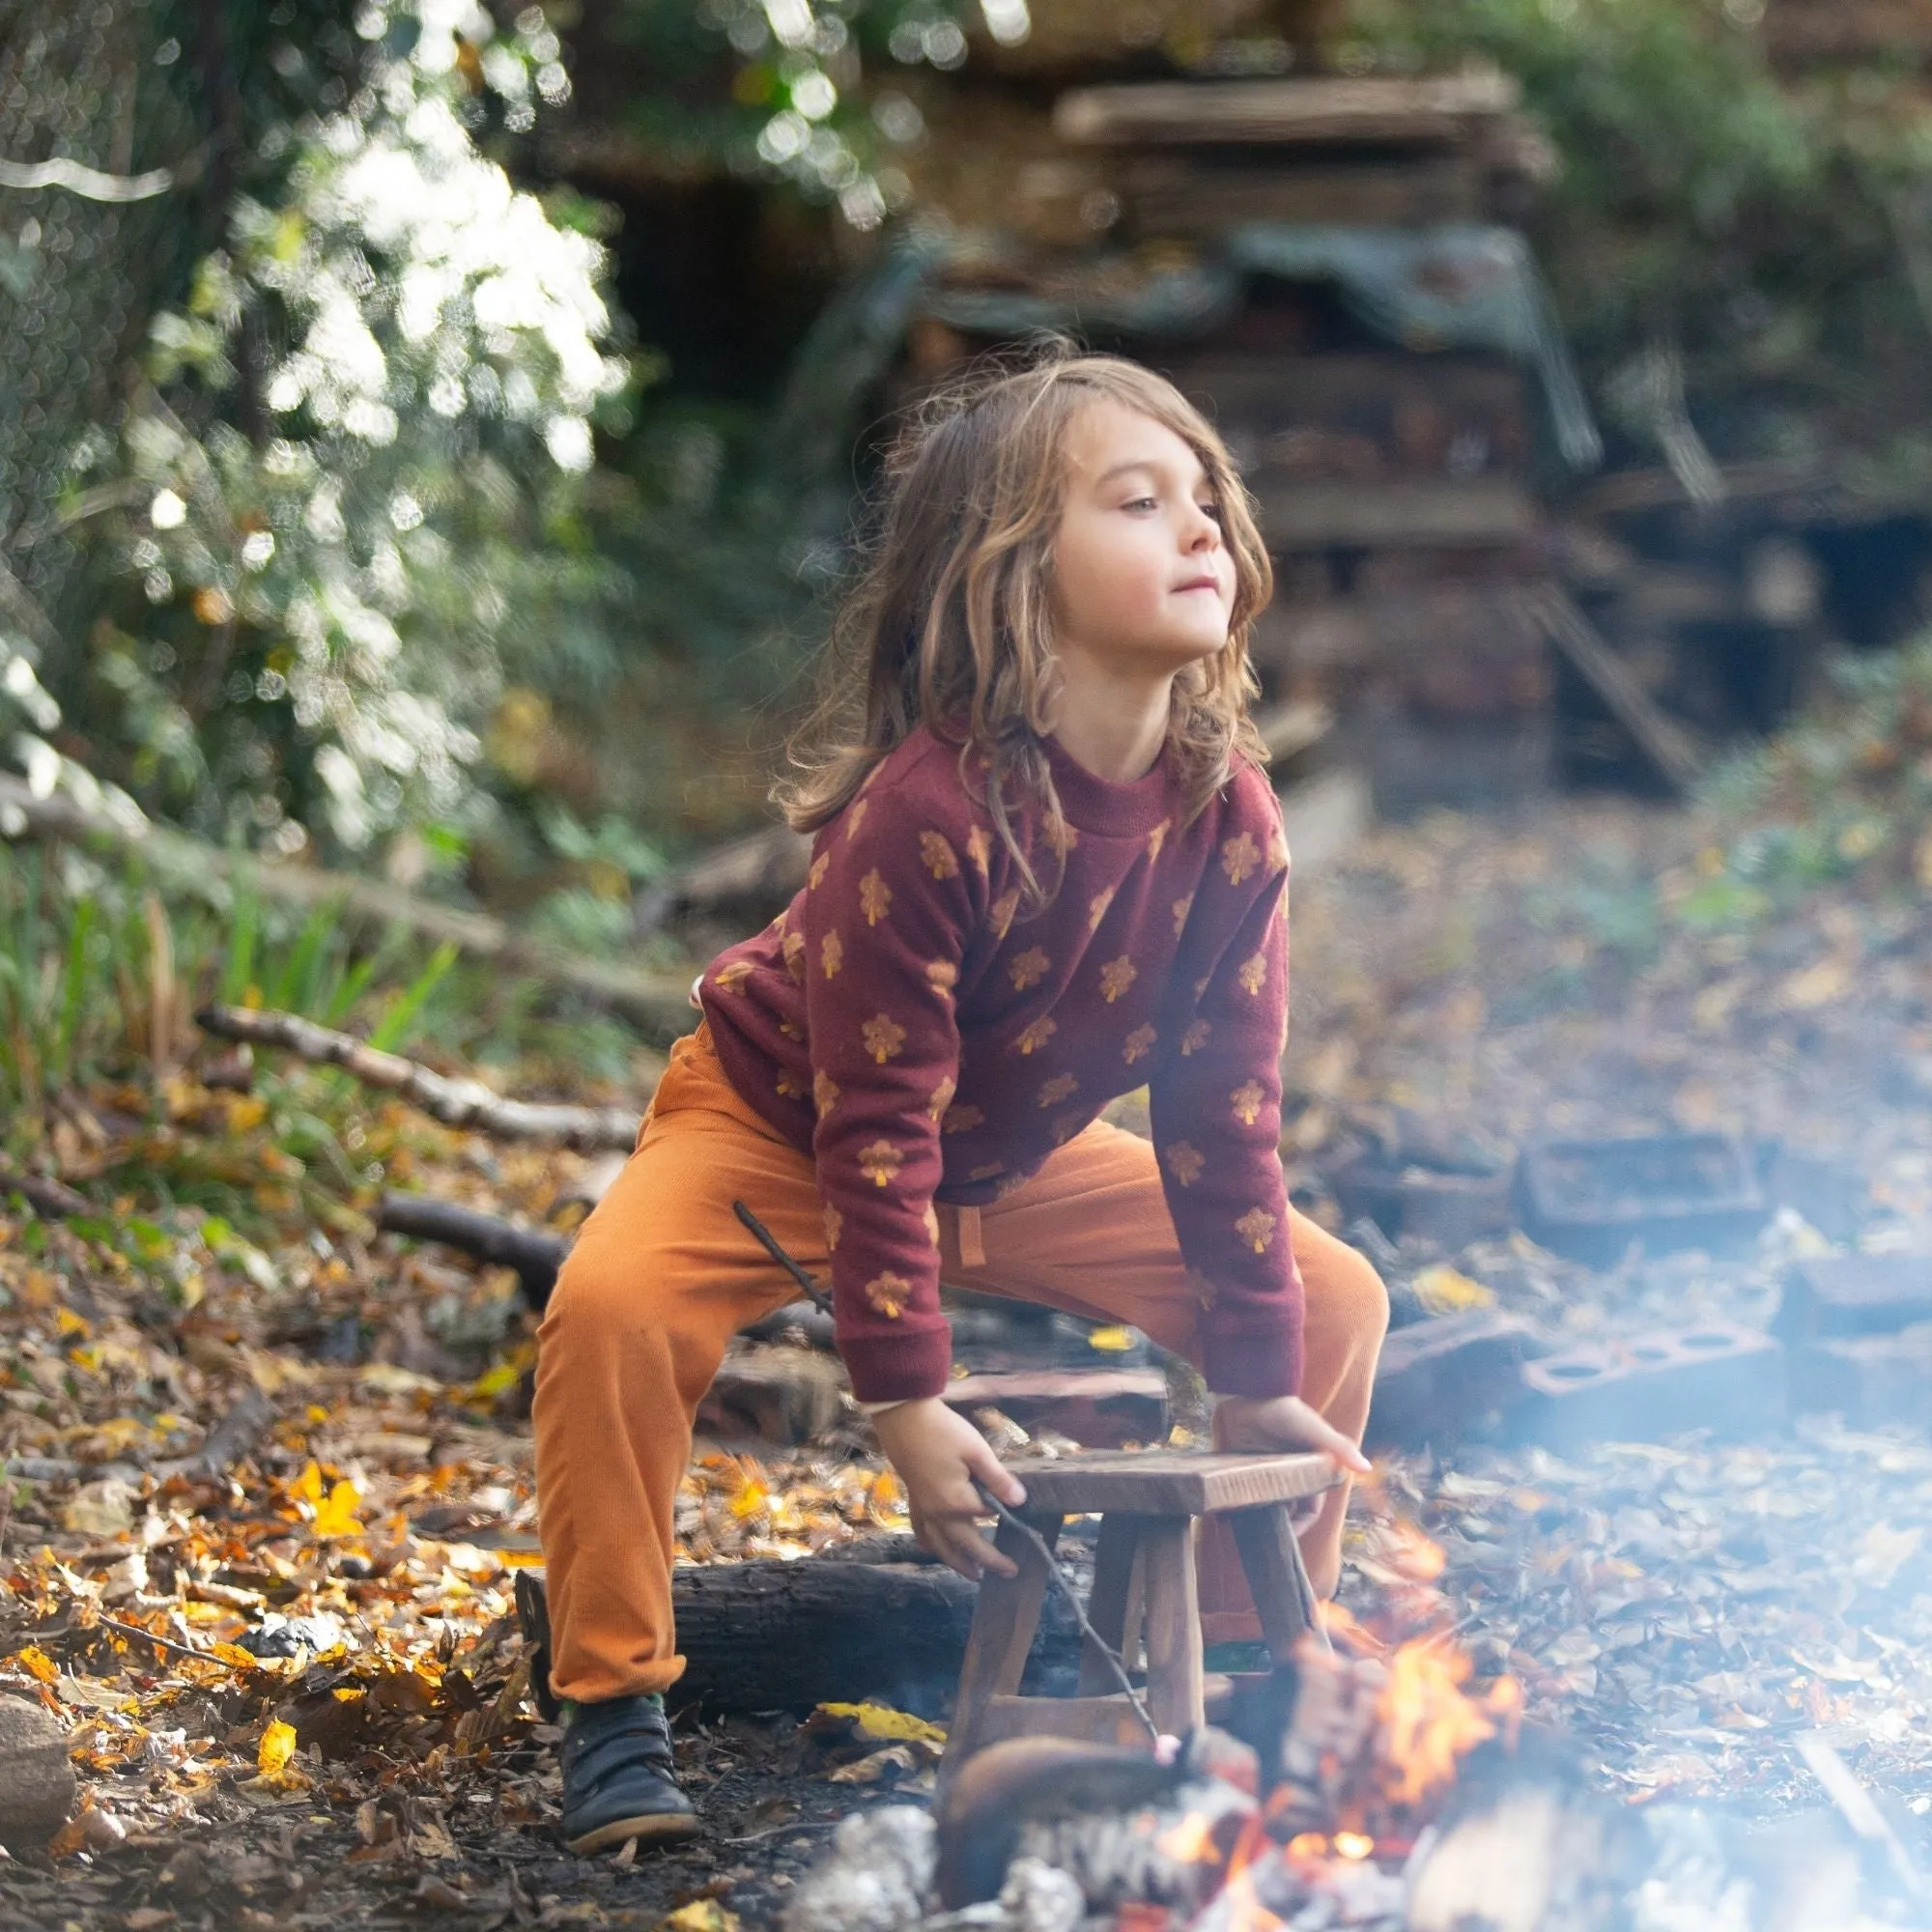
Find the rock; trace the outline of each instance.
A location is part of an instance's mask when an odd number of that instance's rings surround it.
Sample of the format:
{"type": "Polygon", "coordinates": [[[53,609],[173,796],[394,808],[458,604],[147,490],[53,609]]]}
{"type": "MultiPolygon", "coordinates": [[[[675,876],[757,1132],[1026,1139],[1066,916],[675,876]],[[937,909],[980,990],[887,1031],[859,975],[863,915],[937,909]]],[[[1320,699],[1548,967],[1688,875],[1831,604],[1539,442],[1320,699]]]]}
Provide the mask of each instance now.
{"type": "Polygon", "coordinates": [[[69,1817],[76,1796],[76,1782],[60,1728],[41,1707],[17,1696],[0,1695],[0,1844],[12,1850],[39,1850],[69,1817]]]}

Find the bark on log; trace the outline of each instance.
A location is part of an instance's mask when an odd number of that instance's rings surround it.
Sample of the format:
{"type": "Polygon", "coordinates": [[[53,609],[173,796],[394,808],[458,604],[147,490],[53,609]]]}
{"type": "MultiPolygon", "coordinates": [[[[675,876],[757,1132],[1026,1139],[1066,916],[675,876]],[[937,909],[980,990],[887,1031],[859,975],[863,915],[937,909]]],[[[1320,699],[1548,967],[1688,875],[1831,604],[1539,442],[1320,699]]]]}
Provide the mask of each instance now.
{"type": "Polygon", "coordinates": [[[504,1139],[552,1140],[581,1151],[614,1150],[628,1152],[636,1144],[641,1117],[631,1109],[518,1101],[497,1094],[478,1081],[442,1076],[424,1065],[291,1013],[211,1005],[195,1015],[202,1030],[221,1038],[288,1051],[308,1064],[336,1065],[369,1086],[398,1094],[432,1118],[457,1128],[473,1128],[504,1139]]]}
{"type": "Polygon", "coordinates": [[[43,1220],[56,1220],[86,1213],[91,1204],[80,1193],[57,1179],[24,1174],[6,1162],[0,1160],[0,1200],[17,1193],[43,1220]]]}
{"type": "Polygon", "coordinates": [[[399,925],[437,943],[451,943],[472,957],[489,960],[618,1011],[652,1029],[676,1036],[690,1031],[696,1020],[688,999],[689,980],[566,955],[528,938],[490,916],[428,902],[385,882],[306,867],[268,864],[236,855],[146,819],[132,805],[84,804],[67,793],[39,798],[23,781],[0,773],[0,836],[54,838],[146,859],[161,868],[206,883],[210,879],[242,881],[262,895],[303,907],[334,907],[347,921],[377,925],[399,925]]]}
{"type": "MultiPolygon", "coordinates": [[[[804,1560],[679,1567],[673,1575],[673,1598],[679,1648],[687,1660],[687,1672],[668,1697],[672,1706],[698,1704],[719,1712],[808,1711],[817,1702],[874,1698],[895,1705],[930,1708],[936,1692],[951,1693],[956,1682],[977,1595],[976,1587],[941,1565],[804,1560]]],[[[1048,1602],[1023,1688],[1031,1691],[1055,1683],[1069,1691],[1077,1675],[1080,1638],[1071,1616],[1056,1597],[1048,1602]]]]}

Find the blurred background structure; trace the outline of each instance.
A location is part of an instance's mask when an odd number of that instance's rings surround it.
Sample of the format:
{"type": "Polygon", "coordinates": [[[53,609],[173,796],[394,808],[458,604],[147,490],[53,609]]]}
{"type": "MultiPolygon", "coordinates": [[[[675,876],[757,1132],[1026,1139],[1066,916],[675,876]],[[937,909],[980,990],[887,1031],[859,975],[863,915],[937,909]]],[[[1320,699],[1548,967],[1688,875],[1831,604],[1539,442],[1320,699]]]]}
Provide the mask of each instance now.
{"type": "Polygon", "coordinates": [[[0,698],[9,765],[30,798],[149,815],[211,845],[371,873],[426,901],[496,909],[549,944],[617,960],[658,945],[665,920],[708,902],[730,922],[784,886],[796,858],[762,805],[866,489],[898,408],[984,351],[1055,328],[1165,368],[1223,424],[1258,497],[1282,584],[1260,639],[1265,726],[1286,781],[1326,782],[1344,816],[1602,783],[1678,794],[1817,693],[1833,652],[1892,646],[1922,624],[1932,553],[1932,407],[1919,375],[1932,343],[1932,7],[1782,0],[587,0],[239,5],[113,0],[55,11],[0,8],[0,698]]]}

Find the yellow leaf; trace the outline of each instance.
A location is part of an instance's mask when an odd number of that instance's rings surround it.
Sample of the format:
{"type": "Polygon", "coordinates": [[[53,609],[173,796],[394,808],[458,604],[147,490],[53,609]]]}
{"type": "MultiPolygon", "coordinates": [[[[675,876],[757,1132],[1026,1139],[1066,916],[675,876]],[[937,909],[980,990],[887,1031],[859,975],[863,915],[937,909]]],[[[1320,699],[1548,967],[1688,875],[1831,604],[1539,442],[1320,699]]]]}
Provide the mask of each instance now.
{"type": "Polygon", "coordinates": [[[1134,1330],[1122,1325],[1100,1327],[1089,1335],[1088,1340],[1090,1348],[1104,1352],[1125,1352],[1135,1346],[1134,1330]]]}
{"type": "Polygon", "coordinates": [[[1493,1307],[1497,1299],[1492,1290],[1449,1266],[1437,1264],[1418,1271],[1411,1282],[1418,1297],[1432,1315],[1440,1316],[1493,1307]]]}
{"type": "Polygon", "coordinates": [[[838,1766],[827,1775],[829,1782],[848,1784],[867,1784],[881,1781],[890,1773],[912,1775],[922,1769],[919,1757],[909,1745],[901,1743],[884,1747],[857,1761],[838,1766]]]}
{"type": "Polygon", "coordinates": [[[70,1308],[62,1307],[56,1311],[56,1328],[62,1336],[77,1335],[86,1336],[90,1331],[89,1322],[70,1308]]]}
{"type": "Polygon", "coordinates": [[[313,1531],[318,1540],[362,1535],[365,1527],[354,1514],[360,1500],[360,1492],[353,1482],[343,1479],[335,1483],[326,1498],[317,1505],[313,1524],[313,1531]]]}
{"type": "Polygon", "coordinates": [[[295,1727],[284,1720],[274,1719],[267,1727],[259,1744],[257,1760],[259,1773],[266,1777],[279,1777],[285,1771],[297,1747],[298,1734],[295,1727]]]}
{"type": "Polygon", "coordinates": [[[253,1654],[231,1642],[217,1640],[210,1646],[209,1655],[215,1660],[240,1667],[252,1669],[257,1667],[260,1662],[253,1654]]]}
{"type": "Polygon", "coordinates": [[[1832,955],[1788,978],[1780,988],[1779,1003],[1788,1009],[1813,1009],[1836,1002],[1849,988],[1852,978],[1852,962],[1841,955],[1832,955]]]}
{"type": "Polygon", "coordinates": [[[732,1516],[741,1520],[761,1513],[770,1506],[770,1493],[765,1485],[755,1479],[748,1479],[733,1497],[729,1505],[732,1516]]]}
{"type": "Polygon", "coordinates": [[[296,1500],[307,1502],[313,1506],[320,1506],[324,1496],[323,1477],[319,1464],[312,1459],[305,1466],[293,1487],[293,1494],[296,1500]]]}
{"type": "Polygon", "coordinates": [[[227,1128],[230,1133],[242,1134],[261,1124],[268,1113],[267,1101],[253,1094],[231,1094],[226,1098],[227,1128]]]}
{"type": "Polygon", "coordinates": [[[815,1711],[833,1718],[851,1719],[859,1735],[883,1742],[909,1741],[943,1747],[948,1739],[945,1728],[894,1708],[871,1702],[854,1703],[825,1702],[816,1706],[815,1711]]]}
{"type": "Polygon", "coordinates": [[[28,1644],[15,1653],[14,1661],[43,1685],[52,1686],[57,1680],[59,1673],[54,1661],[36,1645],[28,1644]]]}
{"type": "Polygon", "coordinates": [[[740,1918],[715,1899],[689,1901],[658,1921],[656,1932],[739,1932],[740,1918]]]}

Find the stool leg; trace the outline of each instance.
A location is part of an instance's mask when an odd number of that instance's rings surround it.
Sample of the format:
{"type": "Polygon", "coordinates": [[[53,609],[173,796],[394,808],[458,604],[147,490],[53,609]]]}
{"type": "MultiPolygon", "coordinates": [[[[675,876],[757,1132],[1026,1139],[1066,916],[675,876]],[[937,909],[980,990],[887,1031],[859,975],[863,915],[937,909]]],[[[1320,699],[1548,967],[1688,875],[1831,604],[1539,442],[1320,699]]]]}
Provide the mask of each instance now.
{"type": "MultiPolygon", "coordinates": [[[[1096,1545],[1094,1577],[1088,1605],[1088,1617],[1095,1632],[1122,1659],[1127,1669],[1133,1667],[1124,1653],[1129,1595],[1142,1519],[1115,1511],[1103,1516],[1096,1545]]],[[[1078,1684],[1078,1695],[1108,1694],[1118,1690],[1118,1682],[1108,1664],[1084,1640],[1078,1684]]]]}
{"type": "MultiPolygon", "coordinates": [[[[989,1697],[1016,1692],[1039,1621],[1049,1579],[1048,1568],[1032,1543],[1004,1522],[996,1534],[996,1547],[1017,1564],[1017,1575],[1010,1578],[989,1573],[981,1578],[962,1665],[946,1756],[949,1764],[961,1763],[974,1747],[974,1737],[989,1697]]],[[[1050,1549],[1057,1544],[1064,1519],[1054,1516],[1029,1519],[1050,1549]]]]}
{"type": "Polygon", "coordinates": [[[1271,1658],[1277,1663],[1286,1662],[1296,1640],[1308,1630],[1319,1630],[1314,1593],[1285,1504],[1274,1503],[1229,1512],[1229,1520],[1271,1658]]]}
{"type": "Polygon", "coordinates": [[[1150,1714],[1160,1731],[1181,1737],[1206,1722],[1203,1653],[1193,1548],[1193,1519],[1181,1517],[1144,1519],[1141,1536],[1145,1569],[1145,1638],[1148,1666],[1148,1701],[1150,1714]]]}

